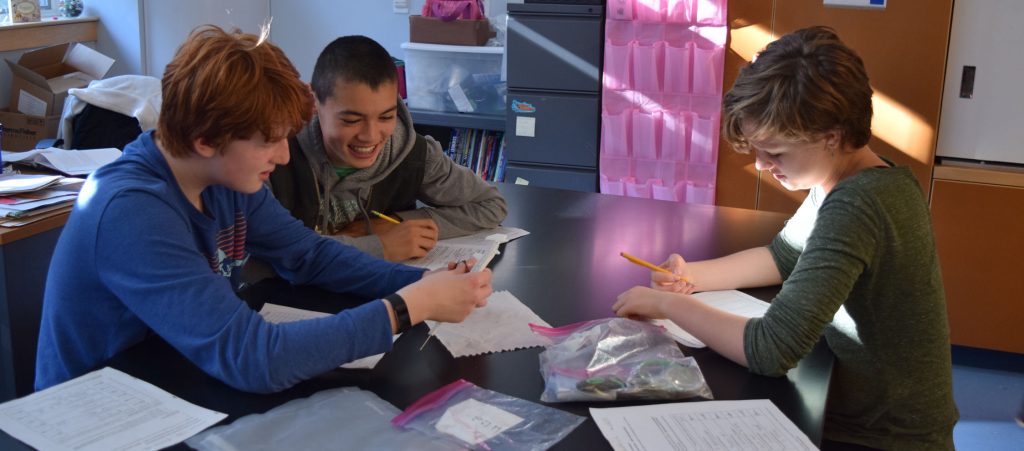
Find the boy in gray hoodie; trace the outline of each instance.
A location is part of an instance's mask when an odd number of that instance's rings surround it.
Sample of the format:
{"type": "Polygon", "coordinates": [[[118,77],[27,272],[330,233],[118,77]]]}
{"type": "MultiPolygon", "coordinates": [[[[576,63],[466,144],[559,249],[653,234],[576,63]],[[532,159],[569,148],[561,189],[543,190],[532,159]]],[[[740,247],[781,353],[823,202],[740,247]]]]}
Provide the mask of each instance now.
{"type": "Polygon", "coordinates": [[[488,184],[467,168],[456,164],[444,154],[439,143],[414,131],[410,113],[399,97],[395,64],[385,49],[373,40],[363,36],[344,36],[330,43],[318,56],[311,82],[317,112],[312,119],[290,142],[290,162],[272,173],[269,183],[279,202],[307,226],[373,255],[395,262],[423,256],[441,239],[463,235],[498,226],[507,214],[507,205],[496,188],[488,184]],[[400,225],[372,215],[373,210],[400,220],[400,225]],[[417,200],[427,206],[417,209],[417,200]]]}

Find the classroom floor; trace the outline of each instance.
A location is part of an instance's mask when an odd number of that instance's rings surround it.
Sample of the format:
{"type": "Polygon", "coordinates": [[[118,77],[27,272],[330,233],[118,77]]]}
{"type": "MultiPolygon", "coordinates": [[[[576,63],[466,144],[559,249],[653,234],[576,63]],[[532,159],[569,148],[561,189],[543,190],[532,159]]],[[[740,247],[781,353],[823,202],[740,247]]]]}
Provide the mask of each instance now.
{"type": "Polygon", "coordinates": [[[954,346],[952,351],[954,397],[961,415],[960,420],[954,429],[954,442],[958,450],[1024,450],[1024,427],[1016,423],[1015,418],[1024,406],[1024,354],[1007,353],[954,346]]]}

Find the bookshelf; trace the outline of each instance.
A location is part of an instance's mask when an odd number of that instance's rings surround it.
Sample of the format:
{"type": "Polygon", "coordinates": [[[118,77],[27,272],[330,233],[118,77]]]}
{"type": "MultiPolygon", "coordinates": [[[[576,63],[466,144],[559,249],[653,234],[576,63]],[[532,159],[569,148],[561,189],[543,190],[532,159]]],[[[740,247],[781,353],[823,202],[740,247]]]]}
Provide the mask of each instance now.
{"type": "Polygon", "coordinates": [[[410,108],[414,125],[418,133],[431,136],[438,140],[447,156],[460,165],[468,167],[485,180],[491,182],[499,182],[504,180],[505,165],[504,144],[505,116],[493,114],[479,114],[444,112],[410,108]]]}

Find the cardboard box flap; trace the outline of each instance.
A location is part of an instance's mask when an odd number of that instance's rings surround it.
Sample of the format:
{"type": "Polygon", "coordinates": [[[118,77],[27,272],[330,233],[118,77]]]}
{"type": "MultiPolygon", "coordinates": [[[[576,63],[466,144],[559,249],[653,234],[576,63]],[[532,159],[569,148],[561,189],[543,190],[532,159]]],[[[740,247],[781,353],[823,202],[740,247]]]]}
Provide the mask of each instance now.
{"type": "Polygon", "coordinates": [[[73,46],[65,59],[65,63],[90,76],[93,80],[102,78],[111,68],[115,60],[87,46],[81,44],[77,44],[73,46]]]}
{"type": "Polygon", "coordinates": [[[30,83],[44,88],[48,86],[46,78],[36,72],[17,63],[15,63],[9,60],[5,60],[11,71],[16,77],[19,77],[30,83]]]}
{"type": "Polygon", "coordinates": [[[65,58],[70,42],[23,53],[19,59],[17,64],[30,69],[35,69],[56,63],[62,62],[65,58]]]}

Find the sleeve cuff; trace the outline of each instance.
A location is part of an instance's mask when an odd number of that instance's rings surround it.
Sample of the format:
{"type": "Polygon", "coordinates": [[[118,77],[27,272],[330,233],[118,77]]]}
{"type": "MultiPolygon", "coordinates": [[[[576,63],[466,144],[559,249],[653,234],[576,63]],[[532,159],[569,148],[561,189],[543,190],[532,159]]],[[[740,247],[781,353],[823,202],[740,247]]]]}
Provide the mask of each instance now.
{"type": "Polygon", "coordinates": [[[379,258],[383,258],[383,246],[378,236],[376,235],[368,235],[360,237],[352,237],[340,235],[331,235],[330,238],[355,248],[365,253],[379,258]]]}
{"type": "Polygon", "coordinates": [[[420,209],[410,210],[394,213],[399,217],[404,220],[419,219],[433,219],[425,207],[420,209]]]}

